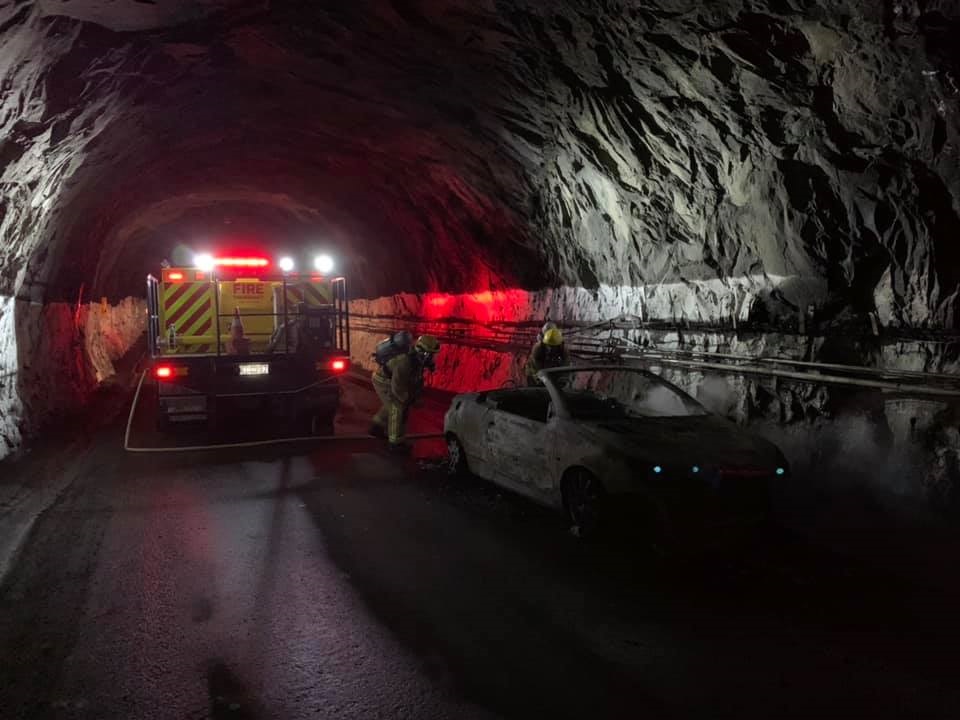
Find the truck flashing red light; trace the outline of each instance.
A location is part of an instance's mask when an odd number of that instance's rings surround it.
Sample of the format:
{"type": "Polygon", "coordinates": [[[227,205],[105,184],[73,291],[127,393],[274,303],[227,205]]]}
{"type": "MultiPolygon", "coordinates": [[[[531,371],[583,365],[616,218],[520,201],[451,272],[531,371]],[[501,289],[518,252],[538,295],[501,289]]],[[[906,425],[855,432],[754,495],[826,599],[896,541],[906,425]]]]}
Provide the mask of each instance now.
{"type": "Polygon", "coordinates": [[[224,257],[214,259],[214,265],[223,267],[263,268],[269,265],[269,260],[261,257],[224,257]]]}
{"type": "Polygon", "coordinates": [[[171,281],[180,281],[184,279],[183,273],[179,272],[170,272],[168,275],[168,279],[171,281]]]}
{"type": "Polygon", "coordinates": [[[331,362],[331,370],[335,372],[344,372],[347,368],[348,362],[344,359],[336,359],[331,362]]]}

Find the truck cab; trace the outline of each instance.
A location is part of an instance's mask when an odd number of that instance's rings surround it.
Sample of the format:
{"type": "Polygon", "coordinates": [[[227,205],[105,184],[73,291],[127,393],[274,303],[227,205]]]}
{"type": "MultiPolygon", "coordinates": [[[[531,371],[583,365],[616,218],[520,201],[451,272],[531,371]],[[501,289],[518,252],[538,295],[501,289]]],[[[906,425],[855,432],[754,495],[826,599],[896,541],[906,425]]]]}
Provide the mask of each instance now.
{"type": "Polygon", "coordinates": [[[190,266],[164,267],[158,277],[147,277],[148,339],[152,376],[156,383],[157,420],[160,430],[182,423],[203,422],[215,427],[248,413],[278,415],[309,434],[331,434],[340,398],[339,378],[349,369],[350,348],[349,309],[345,277],[332,274],[332,262],[325,256],[315,259],[315,271],[298,272],[291,257],[275,261],[261,255],[223,256],[199,255],[190,266]]]}

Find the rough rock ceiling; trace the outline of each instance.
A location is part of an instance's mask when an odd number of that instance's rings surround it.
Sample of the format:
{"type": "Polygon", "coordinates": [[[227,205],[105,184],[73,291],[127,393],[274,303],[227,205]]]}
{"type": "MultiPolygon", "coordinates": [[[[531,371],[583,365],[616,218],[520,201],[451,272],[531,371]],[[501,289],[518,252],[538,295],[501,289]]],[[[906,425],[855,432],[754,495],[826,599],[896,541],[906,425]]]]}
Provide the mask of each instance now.
{"type": "MultiPolygon", "coordinates": [[[[34,283],[49,283],[46,297],[72,296],[83,281],[112,296],[140,292],[140,279],[161,254],[204,233],[233,232],[329,243],[348,259],[363,294],[432,289],[452,291],[501,286],[636,286],[720,278],[792,279],[822,287],[816,299],[831,310],[870,311],[879,300],[895,322],[956,326],[960,261],[960,0],[848,2],[825,0],[693,1],[371,0],[352,3],[44,0],[0,3],[2,243],[0,247],[0,293],[13,294],[34,283]]],[[[772,308],[792,312],[788,295],[774,293],[772,308]]]]}

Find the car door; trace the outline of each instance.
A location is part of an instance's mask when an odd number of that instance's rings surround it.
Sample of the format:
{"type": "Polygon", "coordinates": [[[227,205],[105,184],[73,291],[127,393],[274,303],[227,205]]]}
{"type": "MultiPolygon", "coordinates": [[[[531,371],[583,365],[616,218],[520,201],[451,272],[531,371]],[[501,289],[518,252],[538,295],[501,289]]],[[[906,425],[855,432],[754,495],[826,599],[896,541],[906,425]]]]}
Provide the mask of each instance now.
{"type": "Polygon", "coordinates": [[[473,474],[486,479],[492,479],[486,434],[488,416],[492,411],[492,407],[486,395],[482,394],[470,399],[464,399],[462,408],[456,408],[460,413],[460,423],[458,435],[467,458],[468,465],[473,474]]]}
{"type": "Polygon", "coordinates": [[[494,481],[537,500],[548,501],[546,496],[551,483],[547,471],[549,454],[553,451],[549,424],[542,419],[533,419],[513,412],[508,400],[501,400],[496,410],[491,410],[487,417],[486,443],[488,456],[491,461],[491,471],[495,474],[494,481]]]}

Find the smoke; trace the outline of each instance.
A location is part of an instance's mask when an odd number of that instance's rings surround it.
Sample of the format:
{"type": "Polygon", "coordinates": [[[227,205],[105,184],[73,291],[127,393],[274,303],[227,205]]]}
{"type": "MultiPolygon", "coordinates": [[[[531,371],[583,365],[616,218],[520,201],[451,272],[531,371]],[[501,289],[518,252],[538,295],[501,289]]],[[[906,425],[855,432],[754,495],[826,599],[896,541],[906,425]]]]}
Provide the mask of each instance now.
{"type": "Polygon", "coordinates": [[[689,415],[690,411],[682,399],[672,390],[664,386],[653,386],[642,399],[642,403],[636,403],[645,412],[655,416],[664,416],[673,417],[689,415]]]}
{"type": "Polygon", "coordinates": [[[742,419],[743,413],[742,409],[744,388],[736,386],[743,384],[738,382],[736,378],[725,379],[715,376],[705,376],[698,374],[700,378],[692,378],[695,383],[699,380],[693,393],[696,398],[705,408],[714,413],[727,417],[738,419],[742,419]]]}
{"type": "Polygon", "coordinates": [[[925,523],[932,522],[931,483],[938,483],[934,490],[956,500],[960,492],[949,475],[950,467],[935,476],[937,462],[946,467],[955,456],[960,456],[960,448],[952,455],[942,447],[948,440],[931,447],[931,433],[943,432],[942,404],[907,399],[885,401],[879,396],[842,398],[833,393],[832,414],[823,406],[823,393],[811,391],[802,401],[794,389],[774,392],[742,378],[669,371],[669,380],[687,391],[712,412],[744,424],[752,432],[774,442],[785,454],[793,472],[775,488],[778,510],[803,526],[828,524],[840,528],[890,524],[890,520],[925,523]]]}
{"type": "Polygon", "coordinates": [[[925,480],[932,459],[920,443],[896,442],[882,416],[853,415],[782,426],[759,422],[750,423],[751,430],[773,442],[783,451],[791,467],[792,475],[775,489],[779,508],[796,522],[807,525],[811,522],[845,528],[886,524],[893,520],[926,522],[932,519],[925,503],[925,480]]]}

